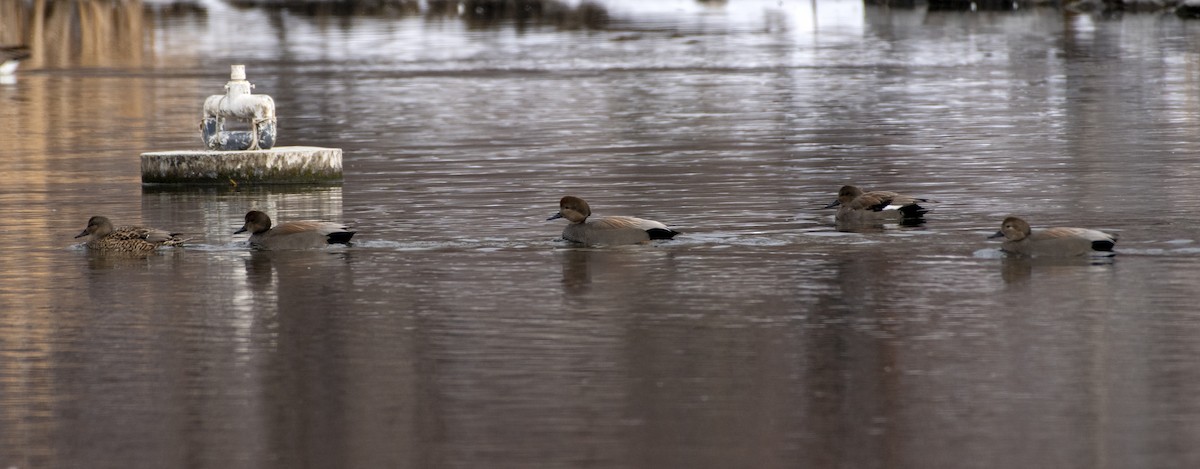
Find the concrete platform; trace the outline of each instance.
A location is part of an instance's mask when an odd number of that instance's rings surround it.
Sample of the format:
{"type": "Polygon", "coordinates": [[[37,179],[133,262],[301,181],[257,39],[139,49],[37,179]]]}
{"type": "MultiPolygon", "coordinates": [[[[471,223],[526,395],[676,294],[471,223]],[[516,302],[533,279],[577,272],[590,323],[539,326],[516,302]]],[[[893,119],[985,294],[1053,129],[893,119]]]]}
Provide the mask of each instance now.
{"type": "Polygon", "coordinates": [[[230,151],[174,151],[141,153],[141,168],[143,184],[321,184],[340,184],[342,180],[342,150],[337,148],[293,146],[289,147],[276,147],[266,150],[230,151]]]}

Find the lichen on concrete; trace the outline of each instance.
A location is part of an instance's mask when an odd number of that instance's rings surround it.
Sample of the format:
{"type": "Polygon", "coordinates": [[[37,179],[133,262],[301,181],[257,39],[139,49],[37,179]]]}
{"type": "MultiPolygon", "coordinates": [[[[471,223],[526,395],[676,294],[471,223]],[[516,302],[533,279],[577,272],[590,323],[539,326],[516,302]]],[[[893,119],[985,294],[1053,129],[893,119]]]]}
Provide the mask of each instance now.
{"type": "Polygon", "coordinates": [[[309,147],[277,147],[267,150],[231,151],[178,151],[142,153],[141,159],[142,183],[147,184],[223,184],[340,183],[342,179],[342,150],[335,148],[309,147]]]}

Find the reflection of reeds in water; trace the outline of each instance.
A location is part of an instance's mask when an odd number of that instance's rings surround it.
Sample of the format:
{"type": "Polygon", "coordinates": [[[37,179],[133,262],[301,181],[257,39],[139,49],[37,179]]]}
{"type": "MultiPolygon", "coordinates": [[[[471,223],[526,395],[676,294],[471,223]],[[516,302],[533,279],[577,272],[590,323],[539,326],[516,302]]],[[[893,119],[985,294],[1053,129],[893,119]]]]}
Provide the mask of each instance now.
{"type": "Polygon", "coordinates": [[[26,14],[24,6],[24,2],[3,0],[5,1],[0,1],[0,45],[8,45],[23,44],[27,42],[27,37],[24,25],[22,20],[26,14]]]}
{"type": "MultiPolygon", "coordinates": [[[[31,68],[142,66],[155,12],[162,14],[170,8],[158,6],[148,9],[141,0],[77,0],[67,1],[45,0],[0,0],[0,44],[28,44],[33,54],[26,66],[31,68]]],[[[599,5],[586,1],[577,6],[568,5],[558,0],[425,0],[424,14],[431,19],[462,19],[470,28],[483,29],[505,25],[530,26],[543,25],[566,29],[603,29],[609,21],[607,10],[599,5]]],[[[232,5],[243,8],[276,8],[306,16],[397,16],[422,14],[422,1],[414,0],[228,0],[232,5]]]]}
{"type": "Polygon", "coordinates": [[[31,68],[82,66],[140,66],[144,57],[143,43],[147,28],[141,0],[77,0],[71,1],[34,0],[28,1],[0,1],[0,42],[7,43],[24,43],[30,46],[33,55],[28,63],[31,68]]]}
{"type": "Polygon", "coordinates": [[[520,25],[550,25],[565,29],[602,29],[608,21],[607,9],[590,2],[583,2],[578,7],[573,7],[556,0],[429,0],[429,16],[461,16],[469,26],[478,28],[491,27],[503,22],[514,22],[520,25]]]}
{"type": "Polygon", "coordinates": [[[868,5],[893,7],[904,8],[915,8],[917,5],[917,0],[864,0],[864,4],[868,5]]]}
{"type": "Polygon", "coordinates": [[[416,14],[420,12],[420,0],[340,0],[336,1],[328,0],[229,0],[230,5],[240,8],[254,8],[261,7],[266,8],[285,9],[291,13],[308,16],[392,16],[416,14]]]}
{"type": "MultiPolygon", "coordinates": [[[[1006,0],[931,0],[928,4],[929,10],[934,11],[944,10],[949,11],[1008,11],[1018,9],[1018,5],[1026,2],[1022,1],[1006,0]]],[[[1025,7],[1031,6],[1026,4],[1025,7]]]]}
{"type": "MultiPolygon", "coordinates": [[[[491,27],[506,22],[521,25],[550,25],[566,29],[592,28],[597,30],[606,23],[608,16],[605,8],[587,1],[577,7],[569,6],[558,0],[427,0],[425,14],[430,19],[460,18],[472,27],[481,28],[491,27]]],[[[309,16],[392,16],[422,13],[421,1],[414,0],[228,0],[232,5],[242,8],[264,8],[283,9],[295,14],[309,16]]]]}

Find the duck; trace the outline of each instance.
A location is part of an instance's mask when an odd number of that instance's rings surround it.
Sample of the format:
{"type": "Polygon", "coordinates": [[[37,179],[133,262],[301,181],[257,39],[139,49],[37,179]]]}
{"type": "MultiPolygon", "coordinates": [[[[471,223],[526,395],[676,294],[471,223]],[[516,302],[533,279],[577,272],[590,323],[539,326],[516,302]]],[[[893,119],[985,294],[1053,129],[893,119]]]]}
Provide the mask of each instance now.
{"type": "Polygon", "coordinates": [[[929,211],[918,203],[937,203],[933,200],[906,195],[888,191],[865,191],[853,185],[844,185],[839,189],[837,199],[823,208],[827,209],[838,207],[838,211],[835,217],[836,221],[844,223],[863,222],[884,222],[893,221],[905,223],[923,221],[923,215],[929,211]]]}
{"type": "Polygon", "coordinates": [[[1084,228],[1066,227],[1056,227],[1041,229],[1034,233],[1027,221],[1015,216],[1004,218],[999,231],[988,238],[1005,238],[1001,248],[1005,252],[1017,255],[1037,257],[1069,257],[1089,255],[1115,255],[1114,248],[1119,236],[1097,230],[1084,228]]]}
{"type": "Polygon", "coordinates": [[[561,198],[559,211],[547,219],[547,221],[565,217],[570,223],[562,231],[562,239],[586,245],[618,245],[642,243],[652,240],[671,239],[680,233],[657,221],[627,216],[608,216],[589,219],[591,215],[590,205],[580,197],[568,195],[561,198]]]}
{"type": "Polygon", "coordinates": [[[295,221],[272,225],[271,217],[262,211],[252,210],[244,216],[244,225],[233,234],[251,232],[249,242],[253,247],[264,250],[281,250],[318,248],[333,244],[348,244],[355,233],[346,224],[320,221],[295,221]]]}
{"type": "Polygon", "coordinates": [[[123,226],[117,229],[108,218],[103,216],[93,216],[88,221],[86,228],[74,238],[86,238],[85,247],[92,251],[134,253],[147,253],[155,250],[162,246],[182,246],[188,239],[179,238],[180,233],[172,233],[165,230],[135,226],[123,226]]]}
{"type": "Polygon", "coordinates": [[[5,75],[13,75],[18,67],[21,60],[25,59],[31,56],[30,50],[27,46],[13,45],[0,46],[0,76],[5,75]]]}

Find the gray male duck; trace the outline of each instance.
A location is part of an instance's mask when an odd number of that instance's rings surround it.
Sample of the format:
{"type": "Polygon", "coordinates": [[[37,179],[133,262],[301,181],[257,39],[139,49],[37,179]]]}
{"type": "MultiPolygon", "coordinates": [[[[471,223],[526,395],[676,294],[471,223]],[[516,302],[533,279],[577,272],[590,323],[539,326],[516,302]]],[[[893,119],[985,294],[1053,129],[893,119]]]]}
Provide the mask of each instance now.
{"type": "Polygon", "coordinates": [[[560,201],[560,211],[546,220],[565,218],[570,222],[562,232],[563,239],[587,245],[614,245],[633,244],[660,239],[671,239],[680,233],[669,228],[661,222],[628,216],[608,216],[589,219],[591,215],[590,207],[584,199],[574,196],[565,196],[560,201]]]}
{"type": "Polygon", "coordinates": [[[988,238],[1006,238],[1000,249],[1014,255],[1037,257],[1069,257],[1091,255],[1109,256],[1114,254],[1114,248],[1118,238],[1117,235],[1092,229],[1069,227],[1056,227],[1041,229],[1035,232],[1027,222],[1019,217],[1009,216],[1003,220],[1000,230],[988,238]]]}
{"type": "Polygon", "coordinates": [[[839,189],[837,199],[823,208],[839,207],[835,217],[836,221],[844,223],[920,222],[929,210],[919,203],[937,203],[933,200],[915,197],[890,191],[865,191],[853,185],[845,185],[839,189]]]}
{"type": "Polygon", "coordinates": [[[251,235],[249,239],[251,246],[263,250],[285,250],[318,248],[333,244],[348,244],[355,233],[346,224],[320,221],[294,221],[282,223],[273,226],[271,218],[265,212],[254,210],[247,213],[244,218],[244,225],[233,234],[237,234],[249,231],[251,235]]]}

